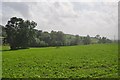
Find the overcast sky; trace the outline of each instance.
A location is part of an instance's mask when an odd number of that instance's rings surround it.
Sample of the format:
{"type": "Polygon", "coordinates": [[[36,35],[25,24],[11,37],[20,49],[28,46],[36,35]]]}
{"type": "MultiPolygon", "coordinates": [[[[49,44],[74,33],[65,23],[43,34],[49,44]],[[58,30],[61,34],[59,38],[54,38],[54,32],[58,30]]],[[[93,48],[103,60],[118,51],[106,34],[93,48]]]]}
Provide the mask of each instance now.
{"type": "Polygon", "coordinates": [[[44,31],[48,31],[50,32],[51,30],[62,31],[65,33],[72,34],[77,34],[82,36],[86,36],[88,33],[90,36],[94,36],[98,34],[102,36],[109,37],[107,38],[114,39],[114,35],[115,35],[117,40],[118,28],[118,3],[113,1],[114,2],[109,2],[105,1],[97,2],[92,1],[86,2],[75,2],[71,1],[63,2],[47,2],[49,1],[43,2],[7,2],[7,0],[4,2],[2,4],[2,12],[0,9],[1,14],[0,15],[2,19],[2,23],[0,23],[0,24],[5,25],[8,20],[13,16],[20,17],[26,20],[27,19],[37,22],[37,26],[36,28],[44,31]]]}

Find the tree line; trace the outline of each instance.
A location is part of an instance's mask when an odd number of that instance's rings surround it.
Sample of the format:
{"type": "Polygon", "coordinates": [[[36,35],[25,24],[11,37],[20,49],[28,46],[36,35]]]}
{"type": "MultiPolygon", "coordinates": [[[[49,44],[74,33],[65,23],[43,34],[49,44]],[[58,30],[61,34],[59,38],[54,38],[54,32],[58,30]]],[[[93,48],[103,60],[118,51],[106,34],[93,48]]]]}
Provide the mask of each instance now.
{"type": "Polygon", "coordinates": [[[90,37],[89,35],[85,36],[73,35],[69,34],[65,34],[61,31],[53,31],[53,30],[50,32],[39,30],[35,29],[35,28],[37,25],[37,23],[33,21],[28,20],[24,20],[21,18],[13,17],[11,18],[10,19],[5,26],[6,27],[2,26],[1,25],[2,29],[2,36],[4,37],[3,42],[3,44],[9,44],[11,49],[13,50],[17,49],[33,47],[44,47],[55,46],[57,47],[61,46],[65,46],[82,45],[86,45],[96,43],[110,43],[113,42],[105,37],[100,37],[100,35],[96,35],[95,37],[90,37]]]}

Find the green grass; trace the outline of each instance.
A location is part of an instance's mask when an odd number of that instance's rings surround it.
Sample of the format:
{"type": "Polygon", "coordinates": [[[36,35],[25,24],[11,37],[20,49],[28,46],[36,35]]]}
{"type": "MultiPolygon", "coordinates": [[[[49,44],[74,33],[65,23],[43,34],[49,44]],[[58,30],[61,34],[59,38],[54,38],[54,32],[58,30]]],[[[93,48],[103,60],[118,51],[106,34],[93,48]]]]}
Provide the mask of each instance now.
{"type": "MultiPolygon", "coordinates": [[[[21,50],[9,51],[3,51],[2,57],[3,61],[2,67],[3,71],[3,78],[30,78],[28,77],[35,78],[80,78],[84,77],[84,78],[88,77],[99,78],[117,78],[118,76],[118,48],[117,44],[96,44],[92,45],[88,45],[74,46],[70,46],[57,48],[53,47],[45,48],[33,48],[21,50]]],[[[6,47],[5,48],[6,50],[6,47]]]]}

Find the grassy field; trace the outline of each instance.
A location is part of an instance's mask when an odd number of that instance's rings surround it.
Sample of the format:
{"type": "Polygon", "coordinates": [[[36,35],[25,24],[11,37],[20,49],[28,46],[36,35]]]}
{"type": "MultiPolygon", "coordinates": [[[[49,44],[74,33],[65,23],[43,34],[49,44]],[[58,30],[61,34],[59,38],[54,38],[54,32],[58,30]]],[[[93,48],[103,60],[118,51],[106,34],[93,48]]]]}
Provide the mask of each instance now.
{"type": "Polygon", "coordinates": [[[33,48],[21,50],[9,51],[6,50],[8,48],[4,47],[5,51],[3,51],[2,58],[3,62],[2,66],[3,72],[3,78],[30,78],[28,77],[35,78],[80,78],[84,77],[84,78],[88,77],[99,78],[103,77],[105,78],[109,77],[110,78],[117,78],[118,76],[118,48],[117,44],[93,44],[95,45],[90,45],[72,46],[62,47],[58,48],[54,47],[44,48],[33,48]]]}

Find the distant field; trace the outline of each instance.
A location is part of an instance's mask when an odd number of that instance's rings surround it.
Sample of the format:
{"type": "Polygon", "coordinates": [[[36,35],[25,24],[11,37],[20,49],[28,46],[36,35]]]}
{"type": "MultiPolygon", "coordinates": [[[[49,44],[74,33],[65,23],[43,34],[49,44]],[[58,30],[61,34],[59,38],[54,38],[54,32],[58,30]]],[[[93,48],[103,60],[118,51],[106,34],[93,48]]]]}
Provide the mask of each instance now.
{"type": "Polygon", "coordinates": [[[2,57],[3,61],[2,67],[3,71],[3,78],[30,78],[28,77],[35,78],[80,78],[85,77],[83,78],[90,77],[99,78],[103,77],[116,78],[118,77],[118,48],[117,44],[93,44],[95,45],[90,45],[72,46],[62,47],[58,48],[54,47],[44,48],[32,48],[28,49],[11,51],[7,51],[7,47],[2,48],[4,49],[2,57]]]}

